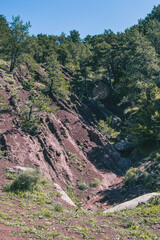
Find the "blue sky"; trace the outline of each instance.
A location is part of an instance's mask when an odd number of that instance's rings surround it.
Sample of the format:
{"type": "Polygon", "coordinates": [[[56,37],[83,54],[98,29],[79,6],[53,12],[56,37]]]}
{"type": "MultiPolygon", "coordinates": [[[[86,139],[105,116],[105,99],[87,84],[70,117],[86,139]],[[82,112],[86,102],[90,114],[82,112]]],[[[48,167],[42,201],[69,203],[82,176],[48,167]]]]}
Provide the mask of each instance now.
{"type": "Polygon", "coordinates": [[[82,39],[89,34],[92,35],[103,33],[105,29],[112,29],[115,33],[123,31],[128,28],[137,23],[140,18],[144,18],[152,10],[154,5],[157,6],[160,2],[159,0],[0,0],[0,7],[1,11],[0,14],[3,14],[7,19],[10,23],[12,20],[12,16],[20,15],[24,22],[30,21],[32,26],[30,30],[30,34],[38,35],[39,33],[55,35],[59,35],[63,32],[68,36],[70,31],[74,29],[78,30],[82,39]]]}

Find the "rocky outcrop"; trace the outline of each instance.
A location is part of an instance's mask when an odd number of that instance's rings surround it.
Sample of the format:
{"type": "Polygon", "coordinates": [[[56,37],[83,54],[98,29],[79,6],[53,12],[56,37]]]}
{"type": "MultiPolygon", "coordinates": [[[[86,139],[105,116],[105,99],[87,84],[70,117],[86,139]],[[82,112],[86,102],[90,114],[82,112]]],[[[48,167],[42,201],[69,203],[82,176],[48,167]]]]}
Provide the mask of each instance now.
{"type": "Polygon", "coordinates": [[[119,151],[120,152],[130,152],[134,149],[132,144],[129,142],[119,142],[115,144],[115,149],[119,151]]]}
{"type": "Polygon", "coordinates": [[[8,171],[6,172],[13,173],[18,173],[28,171],[33,171],[33,168],[23,167],[19,166],[15,166],[6,170],[8,171]]]}
{"type": "Polygon", "coordinates": [[[152,193],[146,194],[131,200],[118,205],[112,208],[108,209],[104,211],[105,214],[109,213],[113,213],[114,212],[123,210],[128,209],[132,209],[136,208],[139,204],[144,204],[148,202],[151,198],[158,196],[160,197],[160,193],[154,193],[156,192],[152,193]]]}
{"type": "Polygon", "coordinates": [[[76,206],[71,199],[70,197],[69,199],[69,197],[62,189],[59,185],[55,183],[54,185],[56,188],[56,189],[60,194],[61,199],[67,203],[71,206],[75,208],[76,208],[76,206]]]}
{"type": "MultiPolygon", "coordinates": [[[[18,86],[30,75],[24,68],[21,74],[20,70],[14,73],[15,84],[14,88],[18,87],[18,93],[21,98],[21,101],[16,101],[11,105],[9,99],[14,98],[11,89],[14,87],[7,84],[7,87],[0,88],[0,93],[2,93],[9,107],[7,112],[0,112],[0,147],[6,162],[6,168],[7,166],[7,161],[15,165],[19,165],[25,167],[39,167],[46,178],[52,180],[60,185],[62,188],[67,185],[77,186],[78,181],[81,179],[89,185],[93,178],[98,178],[102,182],[98,189],[107,188],[110,184],[109,178],[105,178],[108,173],[112,174],[112,183],[114,178],[123,174],[128,165],[128,161],[122,158],[112,145],[102,135],[94,126],[92,117],[87,119],[86,112],[83,112],[82,109],[88,109],[88,112],[92,112],[87,105],[83,104],[74,96],[64,102],[59,100],[56,95],[52,96],[54,106],[59,109],[56,115],[52,114],[41,114],[40,119],[42,124],[37,135],[32,136],[23,131],[18,115],[21,104],[26,102],[28,98],[28,92],[18,86]]],[[[2,75],[1,80],[2,85],[6,86],[2,75]]]]}

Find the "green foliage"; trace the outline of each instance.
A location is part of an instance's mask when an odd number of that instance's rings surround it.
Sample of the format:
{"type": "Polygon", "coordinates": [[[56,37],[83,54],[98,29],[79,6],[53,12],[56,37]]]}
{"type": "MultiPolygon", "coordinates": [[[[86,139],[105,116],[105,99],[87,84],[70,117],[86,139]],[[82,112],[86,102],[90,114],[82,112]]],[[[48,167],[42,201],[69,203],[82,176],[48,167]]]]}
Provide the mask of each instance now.
{"type": "Polygon", "coordinates": [[[89,237],[88,234],[90,231],[90,229],[83,226],[77,226],[76,225],[75,230],[77,234],[81,234],[82,235],[82,239],[87,239],[89,237]]]}
{"type": "Polygon", "coordinates": [[[22,119],[21,121],[22,127],[23,130],[33,136],[37,135],[39,128],[40,125],[41,127],[41,123],[35,119],[30,120],[26,119],[22,119]]]}
{"type": "Polygon", "coordinates": [[[100,132],[102,132],[103,135],[110,139],[114,139],[121,133],[119,132],[118,132],[115,130],[114,129],[112,126],[112,117],[111,115],[108,119],[107,117],[107,121],[101,120],[98,122],[98,127],[97,127],[100,132]]]}
{"type": "Polygon", "coordinates": [[[25,65],[28,67],[30,73],[33,74],[36,70],[37,72],[41,70],[41,67],[40,66],[30,54],[26,53],[23,53],[18,57],[17,61],[20,63],[18,64],[25,65]]]}
{"type": "Polygon", "coordinates": [[[0,211],[0,218],[11,219],[11,217],[6,213],[2,211],[0,211]]]}
{"type": "Polygon", "coordinates": [[[25,105],[21,106],[20,114],[21,116],[21,123],[24,130],[32,135],[36,135],[39,129],[39,128],[42,124],[39,120],[40,116],[42,112],[53,113],[55,114],[57,111],[54,107],[50,106],[51,104],[51,99],[40,92],[38,94],[36,91],[32,90],[30,93],[29,101],[26,102],[25,105]]]}
{"type": "MultiPolygon", "coordinates": [[[[22,53],[17,59],[17,65],[21,66],[23,70],[23,68],[23,66],[26,66],[28,70],[28,74],[30,75],[30,78],[26,80],[21,79],[23,87],[27,90],[32,90],[30,89],[35,88],[35,84],[36,78],[38,78],[37,80],[39,81],[43,81],[43,79],[45,76],[45,74],[42,68],[29,53],[22,53]]],[[[21,74],[23,75],[23,71],[22,72],[21,74]]]]}
{"type": "Polygon", "coordinates": [[[57,212],[63,212],[64,210],[64,208],[62,204],[60,203],[56,203],[54,207],[54,210],[57,212]]]}
{"type": "MultiPolygon", "coordinates": [[[[125,121],[124,128],[130,139],[134,139],[138,143],[152,142],[155,141],[159,145],[160,135],[160,129],[159,125],[160,117],[159,109],[160,105],[159,98],[160,100],[160,78],[159,74],[160,70],[160,35],[159,31],[160,25],[159,11],[160,7],[158,4],[144,20],[141,19],[138,24],[128,29],[123,33],[114,34],[111,30],[105,30],[103,34],[92,36],[88,35],[84,40],[80,39],[80,33],[73,29],[68,37],[63,33],[59,36],[39,34],[36,36],[29,36],[30,22],[24,24],[20,16],[14,17],[10,25],[4,16],[0,14],[0,52],[3,59],[0,62],[2,69],[7,70],[7,64],[4,60],[11,60],[10,72],[18,65],[26,64],[30,78],[26,82],[22,77],[21,82],[24,89],[30,92],[30,99],[23,106],[20,111],[23,127],[34,136],[37,132],[38,122],[41,112],[55,112],[51,107],[51,100],[55,94],[64,101],[72,94],[76,94],[81,100],[89,101],[94,97],[93,90],[96,85],[102,82],[109,88],[109,99],[103,101],[104,105],[114,99],[113,104],[120,107],[122,117],[125,121]],[[122,110],[126,113],[124,117],[122,110]]],[[[98,124],[98,128],[107,138],[114,139],[119,135],[119,130],[113,126],[112,121],[109,116],[106,121],[100,120],[98,124]]],[[[1,96],[0,109],[7,110],[4,100],[1,96]]],[[[11,84],[15,83],[10,79],[4,79],[11,84]]]]}
{"type": "Polygon", "coordinates": [[[159,132],[160,128],[159,124],[160,118],[159,110],[160,102],[160,90],[157,86],[153,85],[152,85],[144,95],[139,101],[138,106],[134,112],[131,117],[132,121],[129,128],[129,132],[131,136],[135,138],[135,140],[139,143],[152,142],[156,142],[157,144],[160,139],[160,134],[159,132]]]}
{"type": "Polygon", "coordinates": [[[15,180],[17,178],[17,174],[15,173],[11,173],[6,170],[6,178],[10,180],[15,180]]]}
{"type": "Polygon", "coordinates": [[[73,186],[67,185],[66,188],[66,192],[67,194],[79,209],[81,206],[81,202],[80,204],[81,200],[78,196],[77,196],[75,192],[75,188],[73,186]]]}
{"type": "Polygon", "coordinates": [[[55,238],[55,237],[60,235],[60,232],[55,230],[55,231],[48,232],[50,233],[47,235],[47,239],[51,239],[51,240],[55,238]]]}
{"type": "Polygon", "coordinates": [[[4,95],[0,94],[0,111],[4,111],[8,109],[9,106],[6,104],[4,95]]]}
{"type": "Polygon", "coordinates": [[[11,78],[13,77],[7,76],[9,77],[5,77],[5,82],[6,82],[12,85],[13,84],[16,82],[11,78]]]}
{"type": "MultiPolygon", "coordinates": [[[[2,58],[8,59],[8,56],[9,40],[11,36],[11,31],[8,23],[6,19],[3,15],[0,15],[0,53],[2,58]]],[[[5,63],[4,65],[3,63],[4,69],[2,66],[2,69],[7,70],[8,70],[8,68],[6,69],[5,63]]]]}
{"type": "Polygon", "coordinates": [[[67,185],[66,188],[67,195],[75,202],[76,201],[74,201],[76,197],[75,196],[74,187],[69,185],[67,185]]]}
{"type": "Polygon", "coordinates": [[[29,110],[29,119],[31,119],[33,113],[38,111],[39,113],[39,111],[51,113],[52,111],[52,113],[56,113],[56,111],[54,107],[50,107],[51,103],[52,103],[50,98],[47,96],[46,96],[40,92],[38,93],[40,94],[35,93],[37,92],[31,91],[30,100],[25,104],[28,106],[29,110]]]}
{"type": "Polygon", "coordinates": [[[22,84],[24,90],[29,91],[33,88],[35,87],[35,83],[33,78],[29,78],[27,81],[23,81],[22,84]]]}
{"type": "Polygon", "coordinates": [[[11,59],[10,71],[12,72],[14,68],[17,61],[18,55],[19,57],[21,53],[23,53],[25,45],[24,39],[25,40],[29,33],[29,28],[31,27],[30,22],[28,22],[24,25],[22,20],[21,20],[20,16],[17,16],[12,18],[12,20],[13,20],[10,27],[11,31],[11,36],[9,40],[9,48],[10,46],[9,52],[11,59]]]}
{"type": "Polygon", "coordinates": [[[38,184],[42,178],[41,174],[38,168],[34,170],[27,170],[17,175],[17,176],[11,184],[5,187],[5,190],[8,191],[14,192],[23,191],[31,191],[36,188],[38,184]]]}
{"type": "Polygon", "coordinates": [[[77,154],[71,152],[67,152],[67,154],[69,157],[70,158],[73,160],[77,160],[78,158],[77,154]]]}
{"type": "Polygon", "coordinates": [[[69,81],[66,80],[63,75],[61,66],[58,61],[56,56],[54,55],[52,55],[47,58],[46,57],[45,68],[48,75],[47,82],[47,87],[50,94],[54,93],[53,92],[57,94],[58,97],[62,99],[66,99],[69,95],[70,94],[69,89],[69,81]]]}
{"type": "Polygon", "coordinates": [[[1,150],[0,151],[0,159],[4,156],[5,152],[1,150]]]}
{"type": "Polygon", "coordinates": [[[2,59],[0,59],[0,69],[7,71],[9,70],[8,67],[8,63],[2,59]]]}
{"type": "Polygon", "coordinates": [[[140,184],[140,177],[142,173],[138,168],[130,168],[127,172],[125,176],[125,185],[129,187],[132,187],[138,184],[139,182],[140,184]]]}
{"type": "Polygon", "coordinates": [[[146,158],[145,157],[143,165],[146,161],[148,163],[145,167],[143,171],[138,169],[139,168],[130,168],[127,172],[125,176],[125,185],[129,187],[135,186],[139,184],[143,184],[145,188],[155,191],[156,190],[160,190],[160,177],[159,173],[160,169],[160,156],[159,152],[156,153],[148,155],[150,156],[146,158]]]}
{"type": "Polygon", "coordinates": [[[94,188],[98,186],[99,184],[100,186],[100,180],[98,178],[94,178],[90,183],[90,187],[93,187],[94,188]]]}
{"type": "Polygon", "coordinates": [[[83,191],[84,190],[88,189],[88,185],[82,180],[79,180],[78,183],[78,188],[83,191]]]}

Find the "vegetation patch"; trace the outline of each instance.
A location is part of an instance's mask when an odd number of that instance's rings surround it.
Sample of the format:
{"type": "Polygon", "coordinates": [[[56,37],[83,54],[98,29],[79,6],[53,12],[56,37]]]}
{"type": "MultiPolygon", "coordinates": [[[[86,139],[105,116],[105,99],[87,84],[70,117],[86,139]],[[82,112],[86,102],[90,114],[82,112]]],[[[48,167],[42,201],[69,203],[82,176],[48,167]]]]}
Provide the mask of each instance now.
{"type": "Polygon", "coordinates": [[[40,175],[40,171],[38,168],[34,170],[27,170],[17,175],[17,176],[12,183],[6,186],[5,186],[4,190],[10,192],[8,191],[12,192],[27,191],[31,191],[37,187],[40,182],[42,178],[41,173],[40,175]]]}
{"type": "Polygon", "coordinates": [[[0,59],[0,69],[7,71],[9,70],[9,66],[8,68],[9,64],[7,63],[8,62],[2,59],[0,59]]]}
{"type": "Polygon", "coordinates": [[[8,73],[5,77],[4,81],[12,85],[12,84],[16,83],[15,82],[13,78],[13,75],[11,74],[9,75],[8,73]]]}
{"type": "Polygon", "coordinates": [[[116,137],[121,133],[117,131],[112,127],[112,116],[106,119],[108,120],[105,120],[107,121],[101,120],[98,122],[98,126],[97,127],[100,132],[102,132],[102,134],[106,137],[110,139],[116,139],[116,137]]]}
{"type": "Polygon", "coordinates": [[[78,208],[81,208],[81,198],[80,197],[76,195],[75,190],[76,189],[72,186],[68,185],[66,187],[66,192],[67,194],[75,204],[78,208]]]}
{"type": "Polygon", "coordinates": [[[56,203],[54,207],[54,210],[58,212],[63,212],[64,210],[64,208],[62,204],[60,203],[56,203]]]}
{"type": "Polygon", "coordinates": [[[93,187],[94,188],[100,185],[100,180],[98,178],[94,178],[90,183],[90,185],[89,183],[90,187],[93,187]]]}
{"type": "Polygon", "coordinates": [[[143,160],[143,164],[146,166],[142,169],[144,170],[140,170],[140,168],[130,168],[127,172],[125,176],[125,180],[124,181],[126,186],[130,187],[135,186],[139,184],[143,184],[145,188],[149,189],[153,191],[160,190],[160,173],[159,175],[160,169],[160,153],[158,152],[151,154],[143,160]]]}
{"type": "Polygon", "coordinates": [[[1,94],[0,95],[0,111],[3,111],[8,110],[9,106],[7,105],[5,101],[5,97],[1,94]]]}
{"type": "Polygon", "coordinates": [[[89,187],[83,180],[79,180],[78,183],[78,188],[83,191],[84,190],[88,189],[89,187]]]}

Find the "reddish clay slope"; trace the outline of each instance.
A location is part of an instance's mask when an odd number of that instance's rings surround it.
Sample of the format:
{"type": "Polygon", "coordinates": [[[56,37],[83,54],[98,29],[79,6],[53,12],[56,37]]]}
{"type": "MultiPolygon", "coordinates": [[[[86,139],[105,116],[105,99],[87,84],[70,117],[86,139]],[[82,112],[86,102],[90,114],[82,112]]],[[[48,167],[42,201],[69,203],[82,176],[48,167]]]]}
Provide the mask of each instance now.
{"type": "Polygon", "coordinates": [[[5,72],[2,73],[0,77],[1,85],[0,94],[4,94],[6,103],[9,105],[9,110],[0,112],[0,147],[4,154],[1,158],[1,169],[10,166],[16,165],[34,167],[40,167],[41,170],[46,177],[46,178],[51,179],[58,183],[63,187],[68,184],[70,185],[77,186],[77,184],[80,179],[89,184],[93,178],[98,178],[101,180],[101,184],[98,189],[99,190],[105,189],[110,185],[114,183],[115,179],[123,173],[128,161],[121,158],[119,154],[113,147],[93,126],[90,118],[87,122],[86,113],[92,115],[91,110],[85,105],[80,103],[80,102],[75,96],[65,102],[60,101],[53,95],[53,103],[55,107],[60,107],[60,109],[56,115],[50,114],[43,114],[41,117],[41,121],[43,126],[37,136],[32,136],[26,133],[22,130],[18,115],[15,113],[14,109],[15,105],[17,108],[27,100],[28,92],[22,89],[18,90],[22,101],[18,103],[14,97],[11,88],[19,86],[22,79],[28,78],[29,74],[26,69],[22,69],[14,71],[14,87],[4,81],[5,77],[5,72]]]}

